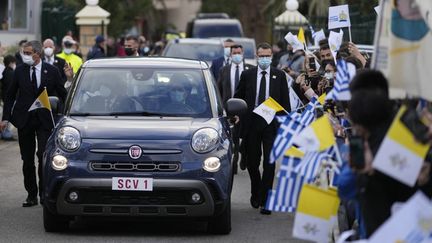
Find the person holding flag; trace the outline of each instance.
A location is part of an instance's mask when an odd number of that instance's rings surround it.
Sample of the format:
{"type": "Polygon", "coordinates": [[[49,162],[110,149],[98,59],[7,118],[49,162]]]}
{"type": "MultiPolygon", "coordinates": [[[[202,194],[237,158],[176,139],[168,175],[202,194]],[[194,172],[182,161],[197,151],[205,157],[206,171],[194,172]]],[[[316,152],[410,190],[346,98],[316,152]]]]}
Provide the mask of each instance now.
{"type": "MultiPolygon", "coordinates": [[[[275,164],[269,161],[271,151],[277,130],[277,123],[274,118],[268,123],[263,116],[253,111],[263,103],[270,98],[280,105],[286,112],[290,111],[288,86],[285,73],[277,68],[270,67],[273,53],[271,47],[268,43],[262,43],[257,46],[257,52],[258,66],[244,71],[240,78],[239,85],[236,90],[234,97],[245,100],[248,106],[247,112],[243,117],[242,123],[241,136],[246,140],[246,151],[248,151],[247,166],[251,181],[251,195],[250,202],[252,207],[257,208],[262,207],[260,212],[264,215],[272,213],[264,208],[267,198],[267,193],[272,188],[275,170],[275,164]],[[263,171],[262,176],[259,170],[261,158],[263,154],[263,171]]],[[[271,104],[275,103],[272,100],[271,104]]]]}
{"type": "Polygon", "coordinates": [[[18,130],[18,136],[21,155],[23,162],[24,185],[28,196],[21,206],[28,207],[37,205],[38,186],[36,182],[35,162],[34,162],[36,142],[37,138],[37,150],[36,154],[38,158],[39,195],[42,203],[42,194],[41,190],[42,180],[42,158],[46,143],[54,126],[52,115],[48,99],[48,95],[57,94],[58,98],[64,102],[67,92],[62,83],[62,79],[59,71],[56,67],[42,61],[43,53],[42,43],[36,41],[30,41],[24,44],[23,59],[24,64],[17,66],[13,80],[7,93],[3,112],[2,122],[0,124],[0,130],[2,130],[11,122],[18,130]]]}

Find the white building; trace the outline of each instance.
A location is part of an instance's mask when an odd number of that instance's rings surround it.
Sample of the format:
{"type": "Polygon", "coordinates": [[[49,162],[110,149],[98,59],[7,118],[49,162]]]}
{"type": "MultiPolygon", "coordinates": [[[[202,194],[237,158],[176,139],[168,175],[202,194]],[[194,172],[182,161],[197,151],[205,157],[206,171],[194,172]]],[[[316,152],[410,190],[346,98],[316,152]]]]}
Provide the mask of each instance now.
{"type": "Polygon", "coordinates": [[[202,4],[202,0],[153,0],[153,6],[158,10],[167,10],[167,23],[172,24],[176,27],[177,31],[182,32],[186,31],[187,22],[195,17],[200,10],[202,4]]]}
{"type": "Polygon", "coordinates": [[[0,41],[3,46],[17,45],[18,42],[23,39],[32,40],[41,38],[41,14],[42,0],[0,0],[0,41]]]}

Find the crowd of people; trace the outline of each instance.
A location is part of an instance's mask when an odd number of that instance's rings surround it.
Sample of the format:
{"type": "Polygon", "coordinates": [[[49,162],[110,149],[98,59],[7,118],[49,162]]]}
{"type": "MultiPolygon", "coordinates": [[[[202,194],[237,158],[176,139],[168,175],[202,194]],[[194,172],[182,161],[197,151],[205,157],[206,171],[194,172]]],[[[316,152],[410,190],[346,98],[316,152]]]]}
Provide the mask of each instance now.
{"type": "MultiPolygon", "coordinates": [[[[341,172],[333,186],[337,186],[345,214],[340,216],[342,230],[357,229],[356,238],[368,238],[391,216],[393,204],[407,201],[416,191],[420,190],[432,198],[431,163],[429,151],[415,186],[410,187],[387,175],[372,168],[372,162],[400,106],[408,101],[391,100],[389,94],[389,82],[380,71],[370,70],[371,58],[368,53],[362,53],[354,43],[344,42],[334,57],[327,40],[320,41],[319,49],[313,52],[302,49],[295,50],[283,41],[278,42],[272,47],[265,43],[257,45],[257,67],[248,67],[244,65],[242,47],[228,38],[224,43],[226,56],[214,62],[212,68],[224,103],[230,98],[240,98],[246,101],[248,108],[246,114],[232,120],[235,124],[233,133],[234,145],[233,167],[236,174],[240,157],[240,168],[249,172],[251,184],[251,192],[250,203],[253,208],[260,208],[260,214],[272,214],[265,207],[268,191],[272,188],[275,171],[274,163],[268,159],[275,138],[278,125],[276,118],[269,124],[253,110],[270,96],[281,105],[287,113],[294,111],[301,112],[305,105],[313,98],[317,99],[329,93],[334,87],[337,71],[336,61],[343,60],[356,70],[357,74],[348,86],[352,96],[350,101],[340,102],[328,100],[315,111],[315,116],[329,115],[338,146],[347,146],[353,150],[345,160],[341,172]],[[297,95],[303,105],[297,108],[289,104],[289,96],[297,95]],[[258,170],[262,162],[262,173],[258,170]],[[288,92],[290,86],[294,92],[288,92]]],[[[420,104],[419,100],[409,100],[409,108],[420,110],[423,117],[431,118],[429,110],[420,104]]],[[[432,142],[430,137],[422,139],[432,142]]],[[[287,115],[280,111],[279,115],[287,115]]],[[[432,131],[429,126],[429,136],[432,131]]]]}
{"type": "MultiPolygon", "coordinates": [[[[354,161],[352,150],[351,156],[344,164],[336,183],[343,206],[355,213],[350,215],[349,228],[358,225],[359,238],[367,238],[390,217],[393,204],[406,201],[419,189],[431,198],[432,194],[431,167],[430,152],[423,166],[416,185],[410,187],[372,168],[371,164],[399,107],[404,101],[390,100],[388,80],[378,71],[369,70],[371,61],[368,55],[361,52],[355,44],[348,42],[342,44],[336,56],[333,55],[327,40],[320,41],[319,49],[313,52],[302,49],[294,50],[292,46],[281,41],[272,46],[266,43],[258,44],[256,52],[258,66],[254,66],[244,63],[244,47],[227,38],[223,44],[225,49],[224,56],[214,60],[211,68],[224,105],[231,97],[243,99],[247,104],[247,112],[239,117],[232,117],[234,150],[233,165],[234,174],[238,173],[238,167],[249,172],[251,186],[250,204],[254,208],[260,208],[260,213],[267,215],[272,213],[265,208],[268,191],[272,189],[276,167],[274,161],[270,161],[270,154],[276,135],[279,124],[276,119],[268,123],[253,110],[271,96],[287,112],[301,112],[305,105],[312,100],[327,94],[334,88],[337,71],[337,60],[343,60],[356,69],[357,74],[351,82],[349,88],[352,98],[346,102],[327,101],[314,113],[317,117],[325,114],[329,115],[338,144],[352,146],[355,142],[360,148],[360,165],[354,161]],[[296,96],[302,105],[295,107],[292,103],[292,96],[296,96]],[[261,164],[263,168],[262,174],[260,170],[261,164]]],[[[41,43],[37,41],[20,41],[17,54],[5,56],[3,60],[4,69],[1,73],[2,95],[4,106],[2,123],[0,124],[2,139],[13,140],[9,120],[18,128],[19,143],[23,160],[24,184],[29,194],[22,206],[32,206],[37,204],[37,186],[34,166],[35,138],[38,142],[37,155],[40,167],[45,143],[49,136],[52,126],[44,126],[40,124],[51,124],[43,111],[18,110],[32,104],[40,90],[44,75],[50,76],[49,83],[45,84],[49,95],[56,95],[63,101],[74,77],[83,62],[78,43],[72,36],[68,35],[62,39],[61,47],[57,47],[52,39],[46,39],[41,43]],[[33,87],[22,82],[31,81],[33,87]],[[11,112],[14,104],[15,110],[11,112]]],[[[87,60],[96,58],[118,56],[145,56],[157,54],[163,45],[150,46],[144,37],[128,36],[116,43],[113,38],[106,39],[102,36],[96,36],[94,45],[87,55],[87,60]]],[[[431,114],[426,106],[422,106],[421,115],[432,123],[431,114]]],[[[417,109],[420,102],[410,100],[409,105],[410,109],[417,109]]],[[[431,141],[432,133],[430,128],[426,141],[431,141]]]]}

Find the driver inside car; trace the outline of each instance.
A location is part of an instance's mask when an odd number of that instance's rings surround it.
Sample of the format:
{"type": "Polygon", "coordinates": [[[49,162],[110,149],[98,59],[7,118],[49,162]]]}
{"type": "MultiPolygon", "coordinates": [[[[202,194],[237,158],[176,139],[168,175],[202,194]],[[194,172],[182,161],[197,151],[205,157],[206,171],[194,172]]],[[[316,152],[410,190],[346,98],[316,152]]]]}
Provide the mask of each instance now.
{"type": "Polygon", "coordinates": [[[166,113],[172,113],[176,114],[183,113],[193,113],[194,109],[187,103],[187,99],[190,94],[192,88],[190,82],[187,77],[183,74],[174,74],[171,78],[169,83],[168,90],[168,102],[163,105],[161,110],[166,113]]]}

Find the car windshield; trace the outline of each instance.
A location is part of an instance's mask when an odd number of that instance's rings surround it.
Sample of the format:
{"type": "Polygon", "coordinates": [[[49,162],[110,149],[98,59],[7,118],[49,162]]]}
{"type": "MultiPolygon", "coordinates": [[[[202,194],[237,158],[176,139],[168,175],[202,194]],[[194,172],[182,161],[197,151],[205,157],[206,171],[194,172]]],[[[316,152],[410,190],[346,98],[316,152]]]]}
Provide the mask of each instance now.
{"type": "Polygon", "coordinates": [[[70,115],[99,115],[132,116],[159,116],[190,117],[205,118],[211,116],[211,109],[206,84],[202,70],[188,69],[180,69],[134,68],[128,69],[86,68],[83,72],[73,96],[73,100],[69,111],[70,115]]]}
{"type": "Polygon", "coordinates": [[[242,34],[240,29],[238,25],[234,25],[222,24],[221,25],[215,24],[209,25],[205,24],[203,25],[195,24],[194,29],[193,36],[197,38],[201,38],[222,37],[242,37],[242,34]]]}
{"type": "Polygon", "coordinates": [[[223,48],[222,44],[217,44],[219,45],[214,44],[194,43],[173,43],[168,47],[166,52],[165,52],[164,56],[171,57],[186,58],[199,60],[209,62],[219,57],[223,56],[223,48]]]}

